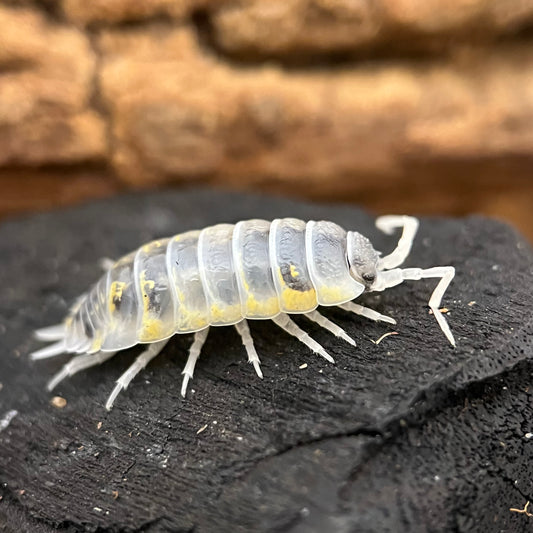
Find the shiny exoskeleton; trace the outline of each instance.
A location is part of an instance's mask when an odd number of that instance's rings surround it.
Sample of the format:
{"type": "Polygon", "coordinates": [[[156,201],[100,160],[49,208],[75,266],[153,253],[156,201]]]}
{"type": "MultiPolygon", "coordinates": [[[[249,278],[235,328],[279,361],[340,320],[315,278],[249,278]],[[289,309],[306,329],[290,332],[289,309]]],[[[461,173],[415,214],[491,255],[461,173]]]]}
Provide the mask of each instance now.
{"type": "Polygon", "coordinates": [[[314,310],[319,306],[340,306],[373,319],[395,323],[393,319],[351,302],[365,291],[381,291],[409,279],[438,276],[441,280],[429,302],[441,327],[452,344],[454,340],[445,319],[437,309],[441,299],[454,274],[454,267],[435,267],[431,269],[395,269],[408,255],[419,223],[415,218],[403,216],[389,216],[378,218],[377,227],[388,233],[399,227],[404,229],[396,250],[381,259],[367,238],[356,232],[346,231],[335,223],[326,221],[304,221],[293,218],[277,219],[272,222],[257,219],[242,221],[234,225],[221,224],[151,242],[112,264],[98,282],[77,300],[63,324],[37,331],[38,339],[58,341],[32,354],[34,359],[53,356],[63,352],[82,354],[72,359],[49,384],[50,389],[65,377],[106,360],[117,351],[142,343],[151,344],[119,380],[107,404],[110,409],[118,392],[127,386],[136,373],[161,351],[165,340],[175,334],[196,333],[185,370],[184,394],[209,327],[235,325],[245,345],[249,359],[260,376],[259,360],[245,320],[252,319],[270,319],[332,362],[330,355],[290,319],[289,314],[302,314],[355,345],[354,341],[338,326],[314,310]]]}

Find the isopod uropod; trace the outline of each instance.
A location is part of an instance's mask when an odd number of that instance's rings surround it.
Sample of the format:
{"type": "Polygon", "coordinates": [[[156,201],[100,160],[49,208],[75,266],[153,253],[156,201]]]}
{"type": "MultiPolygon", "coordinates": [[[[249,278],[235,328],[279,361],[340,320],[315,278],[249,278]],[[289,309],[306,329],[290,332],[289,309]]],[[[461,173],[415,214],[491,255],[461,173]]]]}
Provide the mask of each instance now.
{"type": "Polygon", "coordinates": [[[234,225],[221,224],[151,242],[108,266],[107,271],[91,289],[79,297],[62,324],[35,331],[37,339],[54,343],[31,354],[32,359],[41,359],[67,353],[77,353],[48,384],[49,391],[66,377],[111,358],[116,352],[140,343],[149,344],[119,379],[106,404],[110,410],[119,392],[164,348],[168,338],[175,334],[195,333],[185,367],[181,392],[184,397],[210,326],[236,326],[250,361],[261,378],[260,362],[246,320],[269,319],[333,364],[333,358],[290,318],[289,314],[301,314],[354,346],[355,342],[347,333],[316,310],[318,306],[336,306],[371,319],[396,324],[395,320],[351,301],[364,292],[381,291],[411,279],[441,278],[428,303],[440,327],[451,344],[456,343],[444,317],[438,309],[442,298],[455,273],[453,266],[427,268],[398,268],[409,254],[419,221],[411,216],[390,216],[378,217],[376,226],[389,235],[398,227],[403,230],[396,249],[382,258],[367,238],[357,232],[345,230],[335,223],[326,221],[303,221],[293,218],[277,219],[271,222],[257,219],[238,222],[234,225]]]}

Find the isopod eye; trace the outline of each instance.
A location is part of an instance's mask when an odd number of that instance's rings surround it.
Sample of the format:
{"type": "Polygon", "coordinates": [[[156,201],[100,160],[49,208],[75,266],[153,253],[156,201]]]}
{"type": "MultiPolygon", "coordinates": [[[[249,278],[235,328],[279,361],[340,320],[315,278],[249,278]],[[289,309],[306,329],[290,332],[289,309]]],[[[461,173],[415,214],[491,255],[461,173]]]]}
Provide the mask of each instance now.
{"type": "Polygon", "coordinates": [[[363,279],[366,283],[371,284],[375,281],[375,277],[376,277],[374,273],[366,273],[362,274],[362,276],[363,279]]]}

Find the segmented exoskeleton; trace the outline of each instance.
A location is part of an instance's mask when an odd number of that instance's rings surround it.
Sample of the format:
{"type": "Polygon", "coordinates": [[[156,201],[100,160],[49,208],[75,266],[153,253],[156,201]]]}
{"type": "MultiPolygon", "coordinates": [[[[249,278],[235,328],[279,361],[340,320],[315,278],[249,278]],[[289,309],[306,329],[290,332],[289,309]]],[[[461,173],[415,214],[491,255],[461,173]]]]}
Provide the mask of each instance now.
{"type": "Polygon", "coordinates": [[[184,397],[210,326],[235,325],[258,376],[262,377],[259,360],[246,320],[269,319],[329,361],[334,362],[326,350],[290,319],[289,314],[299,313],[355,346],[355,342],[344,330],[316,311],[317,306],[337,306],[368,318],[396,324],[394,319],[352,302],[364,292],[381,291],[411,279],[441,278],[428,303],[442,330],[453,346],[455,341],[444,317],[438,309],[443,295],[456,271],[450,266],[397,269],[408,255],[418,227],[417,219],[406,216],[385,216],[377,219],[376,227],[389,234],[396,228],[402,228],[403,232],[396,248],[390,255],[380,257],[366,237],[327,221],[307,222],[292,218],[277,219],[272,222],[255,219],[232,224],[221,224],[151,242],[108,266],[106,273],[90,290],[79,298],[62,324],[38,330],[37,339],[56,343],[30,354],[33,359],[41,359],[67,352],[76,354],[48,384],[49,391],[66,377],[107,360],[119,351],[140,343],[148,343],[147,347],[119,379],[106,404],[107,409],[111,408],[117,395],[164,347],[168,338],[175,334],[194,333],[194,340],[190,348],[181,391],[184,397]]]}

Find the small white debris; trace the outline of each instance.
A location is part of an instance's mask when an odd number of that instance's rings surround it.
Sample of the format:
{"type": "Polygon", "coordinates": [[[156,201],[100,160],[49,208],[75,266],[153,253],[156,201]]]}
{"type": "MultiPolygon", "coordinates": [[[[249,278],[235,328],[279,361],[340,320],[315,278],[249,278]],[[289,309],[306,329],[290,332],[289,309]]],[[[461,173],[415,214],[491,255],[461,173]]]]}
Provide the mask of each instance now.
{"type": "Polygon", "coordinates": [[[103,509],[99,507],[93,507],[93,510],[96,512],[103,512],[103,509]]]}
{"type": "Polygon", "coordinates": [[[300,364],[299,369],[306,369],[308,367],[307,363],[305,363],[301,365],[300,364]]]}
{"type": "Polygon", "coordinates": [[[523,509],[514,508],[510,508],[509,511],[512,512],[523,514],[524,514],[529,517],[533,517],[533,514],[528,511],[528,508],[530,504],[530,501],[527,501],[523,509]]]}
{"type": "Polygon", "coordinates": [[[201,433],[207,429],[208,425],[209,424],[206,424],[200,428],[196,433],[197,435],[201,433]]]}
{"type": "Polygon", "coordinates": [[[60,409],[64,408],[67,404],[67,400],[64,398],[59,396],[55,396],[50,400],[50,404],[55,407],[59,409],[60,409]]]}
{"type": "MultiPolygon", "coordinates": [[[[448,314],[450,312],[448,308],[444,307],[443,307],[439,309],[439,312],[442,314],[448,314]]],[[[432,311],[431,309],[427,312],[431,315],[433,315],[433,309],[432,311]]]]}
{"type": "Polygon", "coordinates": [[[476,304],[476,301],[471,301],[466,305],[471,306],[472,306],[476,304]]]}
{"type": "Polygon", "coordinates": [[[6,429],[14,418],[18,415],[18,411],[14,410],[11,410],[6,413],[2,419],[0,419],[0,432],[6,429]]]}
{"type": "Polygon", "coordinates": [[[395,331],[393,332],[389,332],[384,334],[378,339],[376,341],[372,340],[373,343],[377,345],[385,338],[392,335],[398,335],[399,333],[395,331]]]}
{"type": "Polygon", "coordinates": [[[526,439],[530,439],[533,438],[533,433],[529,432],[524,435],[524,436],[526,439]]]}

